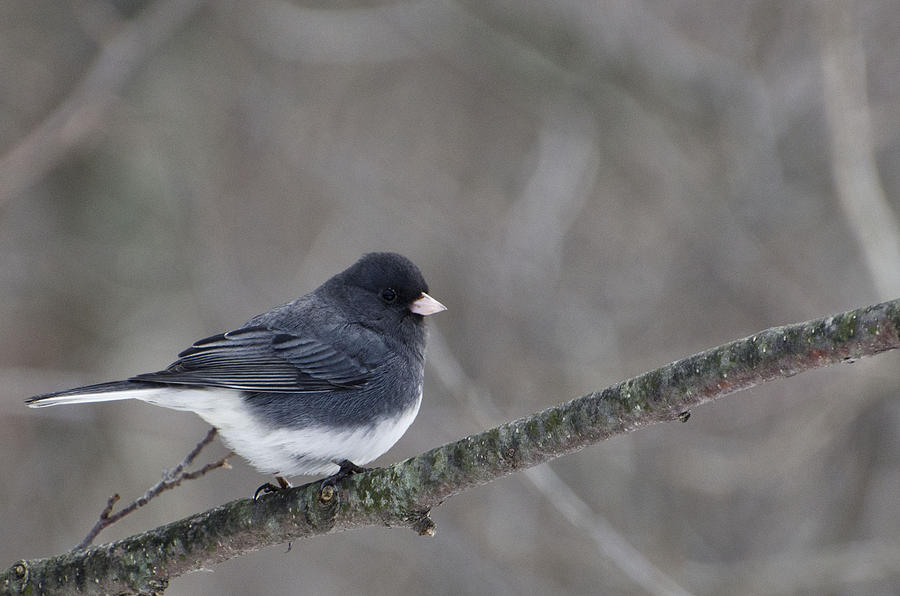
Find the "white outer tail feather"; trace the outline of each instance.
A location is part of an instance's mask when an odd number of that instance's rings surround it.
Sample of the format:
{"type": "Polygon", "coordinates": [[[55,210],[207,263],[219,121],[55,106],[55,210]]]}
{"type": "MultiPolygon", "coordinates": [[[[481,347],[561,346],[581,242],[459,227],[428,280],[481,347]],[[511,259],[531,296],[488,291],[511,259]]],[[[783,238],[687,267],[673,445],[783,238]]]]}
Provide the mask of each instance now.
{"type": "Polygon", "coordinates": [[[41,399],[27,404],[30,408],[39,408],[60,405],[91,403],[114,401],[129,399],[134,399],[151,402],[155,402],[164,390],[161,386],[160,388],[145,388],[130,390],[123,390],[103,392],[53,396],[41,399]]]}

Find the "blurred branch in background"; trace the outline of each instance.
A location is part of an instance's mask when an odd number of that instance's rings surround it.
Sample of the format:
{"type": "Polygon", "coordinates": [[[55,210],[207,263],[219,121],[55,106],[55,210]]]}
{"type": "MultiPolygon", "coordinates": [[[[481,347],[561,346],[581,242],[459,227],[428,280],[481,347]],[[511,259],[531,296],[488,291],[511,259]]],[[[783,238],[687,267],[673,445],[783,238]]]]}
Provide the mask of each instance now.
{"type": "Polygon", "coordinates": [[[858,242],[878,296],[887,297],[900,293],[900,226],[881,185],[874,150],[872,122],[867,95],[866,57],[856,16],[857,4],[844,2],[825,2],[815,4],[821,24],[820,35],[824,81],[824,104],[829,133],[833,175],[838,199],[849,226],[858,242]]]}
{"type": "MultiPolygon", "coordinates": [[[[575,528],[588,534],[595,544],[600,554],[608,558],[635,583],[652,595],[682,596],[691,594],[658,568],[623,536],[601,515],[594,512],[589,504],[547,464],[527,469],[523,472],[530,485],[575,528]]],[[[428,365],[451,394],[468,405],[467,411],[471,413],[481,427],[488,427],[503,416],[490,393],[467,375],[439,330],[430,329],[428,365]]]]}
{"type": "MultiPolygon", "coordinates": [[[[396,250],[414,258],[453,314],[437,324],[462,371],[498,403],[488,425],[439,380],[435,354],[418,421],[382,463],[392,462],[610,383],[751,331],[896,295],[896,215],[900,210],[900,3],[894,0],[811,3],[732,0],[345,0],[227,0],[200,4],[165,0],[0,1],[0,385],[0,463],[1,562],[51,555],[79,542],[112,491],[140,496],[162,461],[178,461],[206,428],[197,419],[125,405],[33,416],[20,405],[24,396],[169,363],[172,346],[220,331],[309,289],[368,250],[396,250]],[[166,27],[145,24],[155,11],[166,27]]],[[[552,464],[574,494],[570,509],[589,519],[578,532],[550,499],[516,476],[440,508],[440,539],[424,542],[408,532],[368,531],[235,559],[211,573],[182,576],[169,590],[185,593],[291,593],[300,583],[322,593],[636,593],[645,589],[601,552],[596,515],[680,587],[699,594],[797,593],[804,575],[819,592],[894,593],[900,564],[852,566],[869,551],[883,562],[896,557],[900,523],[900,387],[895,354],[766,386],[695,412],[688,425],[659,425],[552,464]]],[[[256,472],[239,460],[230,474],[210,474],[103,531],[103,540],[116,540],[194,513],[260,482],[256,472]]]]}
{"type": "Polygon", "coordinates": [[[896,543],[879,540],[859,540],[813,550],[797,550],[772,556],[743,561],[725,567],[692,562],[688,564],[687,574],[702,588],[704,593],[715,594],[729,593],[735,590],[747,593],[772,595],[810,593],[822,593],[843,585],[851,594],[854,586],[897,576],[897,562],[900,558],[900,547],[896,543]]]}
{"type": "MultiPolygon", "coordinates": [[[[11,592],[71,590],[73,580],[82,593],[163,592],[171,578],[274,544],[365,526],[409,527],[423,535],[434,535],[435,527],[429,513],[454,495],[573,452],[600,441],[659,422],[687,419],[685,413],[693,407],[772,379],[788,377],[804,371],[900,348],[900,301],[896,300],[797,324],[772,328],[700,353],[597,392],[443,446],[391,466],[348,477],[337,489],[330,483],[315,482],[255,500],[236,501],[121,541],[46,559],[18,561],[0,575],[0,586],[11,592]]],[[[572,516],[586,513],[593,532],[607,550],[636,582],[658,594],[668,588],[685,593],[622,540],[604,543],[612,537],[586,506],[565,490],[561,510],[572,516]],[[635,566],[626,565],[622,557],[638,556],[635,566]]],[[[536,484],[554,479],[543,477],[536,484]]]]}
{"type": "Polygon", "coordinates": [[[196,11],[202,4],[202,0],[158,0],[129,22],[121,25],[121,29],[102,48],[82,79],[61,103],[22,139],[0,156],[0,206],[42,177],[101,124],[119,91],[152,53],[176,32],[196,11]]]}

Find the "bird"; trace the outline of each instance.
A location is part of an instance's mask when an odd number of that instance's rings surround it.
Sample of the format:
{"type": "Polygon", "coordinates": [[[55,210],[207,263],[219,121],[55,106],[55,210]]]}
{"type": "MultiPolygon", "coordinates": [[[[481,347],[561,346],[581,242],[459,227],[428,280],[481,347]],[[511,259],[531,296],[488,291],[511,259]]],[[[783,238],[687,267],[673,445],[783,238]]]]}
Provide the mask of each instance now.
{"type": "MultiPolygon", "coordinates": [[[[400,253],[376,252],[367,254],[311,292],[249,319],[242,327],[196,341],[163,371],[139,374],[128,379],[89,385],[31,397],[25,403],[32,408],[133,399],[172,409],[193,412],[217,429],[224,443],[262,473],[275,475],[281,489],[290,486],[286,476],[353,473],[390,449],[408,429],[418,413],[422,399],[426,338],[425,317],[447,309],[428,294],[429,289],[418,267],[400,253]]],[[[269,492],[280,488],[268,483],[259,488],[269,492]]]]}

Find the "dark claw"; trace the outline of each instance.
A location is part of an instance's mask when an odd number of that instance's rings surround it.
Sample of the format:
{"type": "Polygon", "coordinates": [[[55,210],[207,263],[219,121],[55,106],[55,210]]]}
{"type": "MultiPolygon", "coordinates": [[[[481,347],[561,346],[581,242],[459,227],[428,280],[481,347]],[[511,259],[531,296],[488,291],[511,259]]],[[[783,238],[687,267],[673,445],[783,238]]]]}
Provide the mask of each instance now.
{"type": "Polygon", "coordinates": [[[279,492],[286,489],[291,488],[290,483],[284,478],[280,476],[276,476],[276,481],[278,482],[278,486],[268,482],[262,485],[255,491],[253,499],[254,501],[258,501],[261,494],[269,494],[279,492]]]}
{"type": "Polygon", "coordinates": [[[339,480],[354,474],[363,473],[371,470],[371,468],[361,467],[348,460],[345,459],[338,462],[340,469],[334,476],[340,476],[339,480]]]}
{"type": "Polygon", "coordinates": [[[321,486],[323,487],[327,485],[336,485],[340,483],[346,478],[355,474],[367,472],[371,469],[359,466],[348,460],[345,459],[338,462],[336,462],[340,467],[339,471],[323,480],[321,486]]]}
{"type": "Polygon", "coordinates": [[[254,494],[253,499],[254,501],[258,501],[261,494],[268,494],[278,492],[279,488],[275,485],[268,482],[258,487],[254,494]]]}

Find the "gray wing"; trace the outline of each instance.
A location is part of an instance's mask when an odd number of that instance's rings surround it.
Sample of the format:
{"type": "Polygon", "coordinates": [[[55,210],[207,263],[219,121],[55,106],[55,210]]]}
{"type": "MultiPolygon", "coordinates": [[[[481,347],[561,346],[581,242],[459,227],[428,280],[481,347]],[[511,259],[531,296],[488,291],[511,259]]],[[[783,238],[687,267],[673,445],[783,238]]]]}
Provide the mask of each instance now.
{"type": "Polygon", "coordinates": [[[371,370],[356,359],[314,338],[298,336],[264,327],[248,327],[203,339],[179,354],[179,359],[163,371],[138,375],[131,380],[219,387],[262,392],[318,392],[358,386],[371,378],[371,370]]]}

